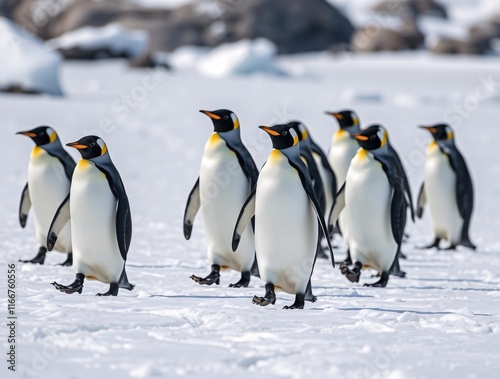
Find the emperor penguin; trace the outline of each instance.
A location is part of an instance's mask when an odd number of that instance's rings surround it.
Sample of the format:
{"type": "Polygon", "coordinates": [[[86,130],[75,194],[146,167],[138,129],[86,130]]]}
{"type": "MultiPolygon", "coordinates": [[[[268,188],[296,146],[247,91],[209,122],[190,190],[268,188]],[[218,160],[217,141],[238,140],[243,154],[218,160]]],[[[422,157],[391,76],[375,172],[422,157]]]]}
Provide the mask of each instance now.
{"type": "Polygon", "coordinates": [[[106,144],[100,137],[91,135],[66,145],[78,150],[82,158],[78,163],[73,174],[70,193],[59,207],[51,224],[47,241],[47,246],[50,251],[58,241],[62,228],[71,218],[71,223],[73,242],[73,268],[76,275],[74,282],[67,286],[56,283],[52,283],[59,291],[69,294],[77,292],[81,294],[85,279],[98,281],[109,284],[109,289],[105,294],[98,293],[97,296],[117,296],[120,287],[131,290],[135,287],[128,282],[125,266],[132,235],[132,223],[128,197],[120,175],[112,161],[106,144]]]}
{"type": "MultiPolygon", "coordinates": [[[[343,110],[339,112],[326,112],[326,114],[333,116],[337,121],[339,125],[339,129],[334,133],[328,155],[328,160],[336,176],[337,193],[341,188],[346,179],[348,169],[352,160],[356,154],[359,148],[359,144],[354,137],[355,134],[360,132],[360,120],[357,114],[351,110],[343,110]]],[[[348,228],[345,214],[341,213],[338,221],[338,225],[343,238],[347,246],[347,257],[344,261],[348,264],[352,263],[350,256],[350,250],[347,242],[348,238],[348,228]]]]}
{"type": "Polygon", "coordinates": [[[389,272],[401,247],[406,219],[406,193],[403,181],[393,157],[388,151],[387,142],[387,132],[378,125],[374,125],[354,135],[355,139],[359,141],[360,148],[352,161],[347,174],[345,183],[337,195],[336,203],[332,209],[331,222],[335,221],[342,210],[346,213],[347,226],[349,231],[348,242],[354,266],[351,270],[345,262],[340,265],[341,272],[352,282],[359,282],[362,266],[369,266],[379,272],[380,280],[372,284],[365,284],[365,286],[386,287],[389,277],[389,272]]]}
{"type": "Polygon", "coordinates": [[[208,259],[211,265],[211,273],[205,277],[192,275],[191,279],[200,284],[212,285],[220,283],[220,269],[231,269],[241,273],[241,279],[228,287],[247,287],[250,282],[251,274],[259,276],[255,256],[255,246],[253,229],[246,230],[242,237],[242,243],[235,254],[231,248],[232,232],[240,210],[251,191],[257,184],[258,170],[249,152],[241,141],[239,119],[232,111],[225,109],[212,111],[200,110],[212,120],[214,130],[206,144],[201,162],[199,177],[189,195],[184,214],[184,236],[188,241],[191,235],[194,219],[201,206],[204,220],[208,259]]]}
{"type": "Polygon", "coordinates": [[[475,250],[476,246],[471,241],[469,235],[469,228],[473,210],[474,196],[472,180],[465,160],[455,144],[453,129],[448,124],[437,124],[433,126],[421,126],[421,128],[428,130],[432,135],[434,139],[427,148],[424,172],[424,181],[420,189],[417,205],[417,217],[422,218],[424,205],[428,202],[435,237],[434,242],[424,248],[439,247],[440,241],[445,240],[449,242],[449,250],[455,249],[459,244],[475,250]]]}
{"type": "MultiPolygon", "coordinates": [[[[285,309],[303,309],[305,299],[315,303],[316,299],[311,290],[311,277],[315,264],[318,239],[318,226],[328,238],[327,228],[306,166],[300,156],[298,135],[293,128],[286,124],[271,126],[259,126],[271,136],[273,149],[259,174],[257,185],[249,196],[240,212],[233,234],[233,252],[237,249],[248,223],[255,215],[255,238],[257,257],[261,277],[265,283],[265,297],[254,296],[253,303],[262,306],[276,303],[275,290],[280,289],[295,296],[295,302],[290,306],[285,306],[285,309]]],[[[335,264],[333,254],[329,239],[326,237],[333,267],[335,264]]]]}
{"type": "MultiPolygon", "coordinates": [[[[58,207],[69,193],[72,175],[76,164],[69,154],[65,151],[55,130],[48,126],[41,126],[28,131],[21,131],[15,134],[28,136],[36,143],[31,153],[28,170],[28,180],[22,192],[19,210],[19,219],[21,227],[25,228],[29,211],[32,205],[34,213],[36,237],[37,241],[40,246],[37,255],[32,259],[19,262],[44,264],[47,251],[46,241],[50,224],[58,207]]],[[[53,249],[62,253],[67,253],[67,259],[59,265],[66,266],[72,266],[72,258],[71,229],[69,225],[61,231],[60,239],[53,249]]]]}

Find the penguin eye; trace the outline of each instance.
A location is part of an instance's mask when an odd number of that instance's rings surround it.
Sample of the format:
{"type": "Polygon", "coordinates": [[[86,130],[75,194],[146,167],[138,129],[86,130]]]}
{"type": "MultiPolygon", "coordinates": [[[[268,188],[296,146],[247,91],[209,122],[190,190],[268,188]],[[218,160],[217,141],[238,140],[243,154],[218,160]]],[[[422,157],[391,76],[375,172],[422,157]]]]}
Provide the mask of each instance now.
{"type": "Polygon", "coordinates": [[[95,146],[95,143],[93,142],[89,144],[91,145],[90,146],[91,148],[95,146]]]}
{"type": "Polygon", "coordinates": [[[289,133],[287,131],[283,131],[282,134],[284,136],[285,136],[289,133]]]}
{"type": "Polygon", "coordinates": [[[228,115],[224,115],[223,118],[223,120],[228,120],[229,118],[229,116],[228,115]]]}
{"type": "Polygon", "coordinates": [[[372,140],[374,140],[376,137],[376,135],[371,135],[369,138],[372,140]]]}

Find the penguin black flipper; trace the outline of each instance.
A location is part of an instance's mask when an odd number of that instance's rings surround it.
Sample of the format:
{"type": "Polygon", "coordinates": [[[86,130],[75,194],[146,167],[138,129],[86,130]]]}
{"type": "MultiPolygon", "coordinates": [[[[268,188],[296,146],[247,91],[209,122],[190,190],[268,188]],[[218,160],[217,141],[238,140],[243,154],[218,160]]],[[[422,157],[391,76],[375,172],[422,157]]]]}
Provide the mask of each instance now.
{"type": "Polygon", "coordinates": [[[26,225],[27,220],[30,208],[31,208],[31,201],[29,191],[28,184],[27,182],[22,192],[21,197],[19,209],[19,221],[22,228],[24,228],[26,225]]]}
{"type": "Polygon", "coordinates": [[[336,195],[334,199],[335,199],[331,210],[330,211],[329,219],[329,223],[333,225],[338,222],[338,219],[341,212],[345,207],[346,203],[345,202],[345,194],[346,182],[344,182],[344,183],[336,195]]]}
{"type": "Polygon", "coordinates": [[[413,222],[415,222],[415,211],[414,211],[412,195],[407,175],[401,160],[397,152],[389,142],[388,144],[388,150],[391,157],[396,167],[398,175],[400,176],[403,182],[404,190],[405,201],[410,210],[411,217],[413,222]]]}
{"type": "Polygon", "coordinates": [[[58,140],[57,141],[43,146],[42,147],[48,154],[58,159],[64,168],[65,174],[69,181],[71,182],[72,178],[73,172],[76,166],[76,164],[72,157],[66,151],[58,140]]]}
{"type": "Polygon", "coordinates": [[[315,212],[321,228],[323,234],[327,242],[333,267],[335,267],[335,263],[333,249],[330,240],[327,227],[325,222],[324,217],[314,191],[314,190],[307,168],[299,156],[295,157],[295,156],[290,157],[283,151],[282,151],[288,159],[289,163],[293,167],[297,170],[302,183],[302,185],[307,194],[315,212]]]}
{"type": "Polygon", "coordinates": [[[98,169],[105,174],[112,192],[117,200],[116,223],[116,231],[118,244],[122,258],[126,261],[128,251],[130,244],[132,233],[132,224],[130,208],[127,194],[120,176],[116,168],[109,157],[102,156],[97,158],[92,159],[98,169]]]}
{"type": "Polygon", "coordinates": [[[416,214],[418,218],[422,218],[423,214],[424,207],[426,203],[425,188],[425,182],[423,182],[420,188],[420,189],[417,201],[417,209],[416,214]]]}
{"type": "Polygon", "coordinates": [[[332,198],[335,198],[337,183],[336,176],[330,164],[326,155],[319,145],[310,137],[309,138],[311,149],[312,151],[320,156],[321,162],[322,167],[331,175],[332,179],[331,187],[332,191],[332,198]]]}
{"type": "Polygon", "coordinates": [[[442,152],[447,155],[451,166],[456,175],[456,191],[457,205],[460,215],[464,221],[462,229],[461,244],[468,247],[475,249],[476,247],[470,240],[468,232],[473,209],[474,194],[472,180],[466,163],[462,155],[454,144],[450,147],[445,145],[445,143],[439,143],[442,152]]]}
{"type": "Polygon", "coordinates": [[[250,183],[250,190],[254,189],[256,185],[259,172],[252,157],[247,149],[243,144],[239,138],[233,138],[232,139],[233,135],[227,135],[223,133],[219,133],[219,136],[225,141],[228,148],[236,154],[239,163],[242,170],[250,183]]]}
{"type": "Polygon", "coordinates": [[[310,177],[312,181],[313,187],[318,202],[323,215],[326,205],[326,200],[324,191],[323,182],[319,171],[316,162],[313,157],[311,151],[301,149],[300,154],[306,161],[310,177]]]}
{"type": "Polygon", "coordinates": [[[57,210],[52,221],[47,234],[47,239],[46,243],[48,252],[54,248],[58,237],[60,233],[64,227],[70,219],[70,195],[69,193],[60,205],[57,210]]]}
{"type": "Polygon", "coordinates": [[[398,246],[398,252],[402,243],[406,221],[406,203],[405,196],[404,181],[395,163],[395,159],[391,156],[387,157],[376,155],[374,153],[374,158],[381,163],[383,169],[386,174],[389,183],[393,191],[391,203],[391,227],[394,239],[398,246]],[[391,160],[386,163],[386,159],[391,160]],[[393,165],[389,164],[393,162],[393,165]]]}
{"type": "Polygon", "coordinates": [[[195,217],[201,205],[200,193],[199,182],[199,176],[196,182],[188,197],[184,214],[183,230],[184,234],[186,240],[189,240],[191,236],[194,220],[195,217]]]}
{"type": "Polygon", "coordinates": [[[254,188],[245,202],[241,210],[239,215],[233,232],[232,241],[232,250],[236,251],[243,233],[248,224],[253,218],[255,214],[256,187],[254,188]]]}

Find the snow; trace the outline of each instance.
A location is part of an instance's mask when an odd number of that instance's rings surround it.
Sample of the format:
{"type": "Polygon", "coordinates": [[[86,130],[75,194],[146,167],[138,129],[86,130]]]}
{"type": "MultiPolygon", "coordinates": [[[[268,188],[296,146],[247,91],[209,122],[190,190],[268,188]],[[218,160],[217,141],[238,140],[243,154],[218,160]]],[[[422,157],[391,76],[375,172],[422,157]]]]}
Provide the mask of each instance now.
{"type": "Polygon", "coordinates": [[[48,93],[59,96],[62,92],[59,80],[59,74],[61,62],[59,54],[53,52],[44,46],[42,41],[22,29],[7,19],[0,17],[0,56],[2,57],[0,61],[0,88],[8,88],[12,86],[21,87],[26,90],[48,93]]]}
{"type": "Polygon", "coordinates": [[[148,45],[149,39],[147,32],[140,30],[130,30],[118,24],[111,23],[103,27],[92,27],[88,26],[67,33],[61,36],[48,41],[47,44],[55,49],[64,49],[79,48],[83,50],[89,50],[108,49],[117,54],[126,53],[131,57],[137,57],[144,53],[148,45]]]}
{"type": "Polygon", "coordinates": [[[254,40],[242,40],[232,43],[228,43],[222,44],[212,49],[208,49],[203,47],[189,46],[183,46],[178,48],[168,55],[167,61],[176,69],[185,70],[194,70],[203,75],[217,78],[236,75],[248,75],[258,73],[263,74],[280,75],[284,74],[283,70],[278,67],[275,62],[277,51],[276,45],[267,39],[259,38],[254,40]]]}
{"type": "MultiPolygon", "coordinates": [[[[17,222],[18,199],[26,180],[31,141],[14,133],[43,123],[54,126],[64,143],[75,140],[87,133],[101,134],[123,179],[130,199],[134,229],[127,270],[130,281],[136,285],[134,292],[120,291],[117,298],[98,298],[93,295],[106,289],[103,283],[87,281],[82,294],[68,295],[55,291],[50,282],[70,283],[74,276],[73,270],[55,265],[65,259],[62,254],[50,253],[44,266],[17,264],[18,368],[24,370],[26,378],[236,378],[418,378],[497,378],[499,370],[500,332],[500,239],[499,168],[495,121],[498,117],[500,68],[494,57],[437,58],[421,53],[344,56],[309,54],[278,58],[280,67],[305,72],[303,77],[248,76],[208,77],[192,71],[127,70],[125,62],[64,63],[61,79],[68,95],[64,98],[0,95],[3,131],[0,149],[9,162],[1,164],[0,251],[1,267],[36,254],[32,214],[24,231],[17,222]],[[249,288],[235,289],[226,287],[239,278],[236,272],[223,272],[220,287],[197,286],[188,276],[208,274],[202,219],[198,214],[190,242],[184,240],[181,226],[186,198],[197,177],[203,148],[213,126],[198,109],[230,108],[240,117],[243,139],[260,168],[272,148],[268,137],[256,126],[299,118],[307,124],[314,139],[326,149],[337,126],[323,111],[352,108],[358,112],[364,125],[379,122],[385,125],[407,168],[415,197],[422,178],[424,151],[431,137],[415,126],[454,117],[457,141],[470,167],[476,191],[476,202],[470,235],[479,247],[477,253],[461,248],[455,252],[416,249],[432,240],[429,216],[408,227],[410,238],[403,249],[410,259],[401,262],[407,279],[391,278],[386,289],[366,288],[361,284],[377,280],[364,270],[359,284],[350,283],[326,261],[318,260],[312,283],[318,301],[300,312],[280,309],[294,300],[292,295],[279,292],[276,306],[258,307],[251,303],[252,296],[264,294],[263,282],[254,277],[249,288]],[[460,105],[463,116],[457,120],[458,109],[460,105]]],[[[336,239],[336,259],[346,256],[341,242],[336,239]]],[[[0,290],[6,294],[6,279],[1,279],[0,290]]],[[[4,348],[6,328],[1,330],[4,348]]],[[[0,305],[6,311],[5,296],[0,305]]]]}

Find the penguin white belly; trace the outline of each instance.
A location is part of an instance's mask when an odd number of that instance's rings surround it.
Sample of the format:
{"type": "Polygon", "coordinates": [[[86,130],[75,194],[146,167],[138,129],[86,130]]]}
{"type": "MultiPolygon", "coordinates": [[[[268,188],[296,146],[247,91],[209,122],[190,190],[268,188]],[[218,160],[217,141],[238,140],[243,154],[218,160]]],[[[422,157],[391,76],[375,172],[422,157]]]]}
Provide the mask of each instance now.
{"type": "Polygon", "coordinates": [[[70,202],[71,224],[73,235],[73,267],[76,273],[82,273],[89,279],[96,279],[105,283],[117,283],[121,275],[124,265],[124,261],[120,253],[116,233],[116,213],[117,201],[110,188],[106,176],[91,161],[82,159],[77,165],[72,180],[70,202]]]}
{"type": "Polygon", "coordinates": [[[291,294],[304,293],[311,275],[315,256],[318,233],[318,222],[310,201],[303,187],[297,171],[289,163],[287,157],[277,150],[273,150],[267,162],[260,172],[257,186],[255,219],[256,223],[255,237],[258,263],[261,277],[265,282],[273,283],[277,288],[291,294]]]}
{"type": "MultiPolygon", "coordinates": [[[[359,144],[351,138],[349,133],[343,130],[338,130],[336,134],[334,135],[331,148],[329,152],[328,159],[337,179],[337,193],[344,184],[351,161],[356,154],[359,148],[359,144]]],[[[341,230],[344,241],[348,245],[349,236],[347,216],[345,211],[340,213],[338,222],[341,230]]]]}
{"type": "Polygon", "coordinates": [[[225,141],[215,132],[209,140],[206,145],[200,168],[200,193],[202,213],[204,219],[208,258],[211,263],[236,270],[240,272],[250,270],[255,257],[255,250],[254,239],[251,225],[244,231],[238,249],[233,253],[232,248],[232,234],[241,209],[249,194],[250,190],[249,181],[242,170],[235,153],[228,148],[225,141]]]}
{"type": "Polygon", "coordinates": [[[436,143],[431,143],[427,151],[424,173],[425,191],[426,198],[428,203],[435,236],[448,241],[453,244],[458,244],[460,241],[463,222],[458,209],[456,195],[456,175],[451,167],[447,156],[443,154],[436,143]]]}
{"type": "Polygon", "coordinates": [[[346,207],[344,211],[347,215],[349,234],[349,245],[353,262],[358,261],[373,268],[379,272],[388,271],[393,263],[398,248],[392,233],[391,220],[391,208],[392,190],[380,163],[374,159],[372,155],[361,149],[352,161],[348,172],[345,197],[346,207]]]}
{"type": "Polygon", "coordinates": [[[323,184],[325,195],[326,205],[324,217],[325,217],[325,220],[328,220],[330,210],[333,204],[333,200],[332,189],[329,187],[332,182],[332,178],[330,173],[326,171],[322,165],[321,157],[317,154],[313,152],[312,154],[318,168],[323,184]]]}
{"type": "MultiPolygon", "coordinates": [[[[32,152],[28,170],[28,185],[30,197],[34,213],[36,236],[39,244],[46,247],[47,234],[54,216],[59,206],[69,193],[70,187],[70,183],[65,174],[63,166],[57,158],[53,157],[40,147],[35,147],[32,152]]],[[[54,249],[64,253],[71,252],[71,227],[69,223],[62,230],[56,243],[54,249]]]]}

